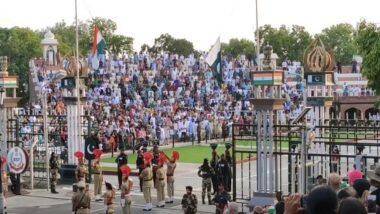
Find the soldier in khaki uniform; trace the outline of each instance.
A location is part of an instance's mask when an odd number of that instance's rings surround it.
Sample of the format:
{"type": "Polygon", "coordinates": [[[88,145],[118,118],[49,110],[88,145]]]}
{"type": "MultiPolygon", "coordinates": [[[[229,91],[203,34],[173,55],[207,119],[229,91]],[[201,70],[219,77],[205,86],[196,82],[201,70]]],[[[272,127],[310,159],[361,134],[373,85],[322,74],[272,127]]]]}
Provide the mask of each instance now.
{"type": "Polygon", "coordinates": [[[160,159],[158,163],[158,168],[156,172],[156,180],[157,198],[157,207],[164,207],[165,205],[165,171],[163,167],[165,161],[161,156],[160,159]]]}
{"type": "Polygon", "coordinates": [[[211,177],[214,173],[214,171],[212,167],[210,167],[208,160],[209,159],[204,159],[203,165],[202,165],[199,167],[198,176],[202,178],[202,204],[205,204],[205,199],[206,191],[207,189],[207,193],[208,201],[209,205],[211,205],[211,186],[212,180],[211,182],[211,177]]]}
{"type": "Polygon", "coordinates": [[[121,170],[123,177],[122,175],[123,181],[121,187],[121,200],[122,214],[132,214],[131,207],[132,202],[131,193],[133,185],[133,182],[129,177],[131,170],[129,166],[124,166],[119,170],[121,170]]]}
{"type": "Polygon", "coordinates": [[[103,180],[102,171],[100,163],[100,158],[102,154],[102,151],[98,149],[96,149],[94,150],[95,160],[93,164],[94,183],[94,192],[95,200],[97,201],[101,200],[100,197],[102,194],[102,184],[103,180]]]}
{"type": "Polygon", "coordinates": [[[151,162],[152,158],[153,158],[151,153],[146,152],[145,154],[144,152],[144,163],[145,167],[139,176],[143,181],[143,193],[146,204],[143,210],[146,211],[151,211],[152,207],[151,189],[153,186],[153,174],[151,166],[151,162]]]}
{"type": "Polygon", "coordinates": [[[88,193],[88,192],[85,191],[85,186],[86,186],[84,181],[81,181],[77,183],[78,188],[78,192],[74,193],[74,194],[72,197],[72,212],[78,214],[90,214],[90,203],[91,199],[88,193]]]}
{"type": "Polygon", "coordinates": [[[58,172],[59,166],[58,162],[57,157],[54,152],[51,155],[49,162],[51,175],[51,193],[55,194],[59,193],[56,191],[56,187],[58,178],[58,172]]]}
{"type": "Polygon", "coordinates": [[[166,173],[167,179],[167,188],[168,200],[165,202],[168,203],[173,203],[174,189],[174,174],[176,167],[176,162],[179,158],[179,154],[177,151],[173,151],[172,157],[168,163],[167,164],[167,169],[166,173]]]}
{"type": "Polygon", "coordinates": [[[78,161],[77,170],[76,168],[75,177],[77,182],[84,181],[85,183],[88,173],[88,169],[85,164],[83,159],[84,155],[83,152],[78,151],[78,152],[75,153],[76,158],[77,156],[78,161]]]}

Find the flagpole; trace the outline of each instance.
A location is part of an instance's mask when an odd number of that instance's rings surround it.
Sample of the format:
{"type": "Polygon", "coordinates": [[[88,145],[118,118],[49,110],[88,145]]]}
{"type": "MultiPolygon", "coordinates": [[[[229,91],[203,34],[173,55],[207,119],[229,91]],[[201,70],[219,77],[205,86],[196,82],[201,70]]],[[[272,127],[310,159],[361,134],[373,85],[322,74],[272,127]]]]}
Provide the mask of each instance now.
{"type": "Polygon", "coordinates": [[[255,0],[256,12],[256,48],[257,64],[259,69],[261,65],[260,66],[260,61],[259,57],[260,53],[260,41],[259,30],[258,13],[258,0],[255,0]]]}
{"type": "MultiPolygon", "coordinates": [[[[80,83],[79,64],[79,36],[78,19],[77,0],[75,0],[75,14],[76,34],[76,74],[76,78],[77,102],[77,132],[78,136],[76,137],[77,143],[76,141],[78,148],[80,145],[80,140],[81,131],[80,123],[81,119],[81,115],[80,108],[81,110],[80,95],[80,83]]],[[[81,150],[80,147],[79,150],[81,150]]]]}

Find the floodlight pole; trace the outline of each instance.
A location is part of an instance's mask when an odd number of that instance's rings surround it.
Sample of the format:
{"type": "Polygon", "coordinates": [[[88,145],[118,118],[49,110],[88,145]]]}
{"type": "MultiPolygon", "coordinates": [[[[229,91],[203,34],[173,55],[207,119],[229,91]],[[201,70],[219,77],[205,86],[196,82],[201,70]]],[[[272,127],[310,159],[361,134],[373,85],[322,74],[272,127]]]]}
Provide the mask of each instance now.
{"type": "Polygon", "coordinates": [[[258,70],[261,70],[259,69],[260,67],[260,57],[259,59],[260,51],[260,39],[259,30],[258,13],[258,0],[255,0],[256,16],[256,54],[258,70]]]}

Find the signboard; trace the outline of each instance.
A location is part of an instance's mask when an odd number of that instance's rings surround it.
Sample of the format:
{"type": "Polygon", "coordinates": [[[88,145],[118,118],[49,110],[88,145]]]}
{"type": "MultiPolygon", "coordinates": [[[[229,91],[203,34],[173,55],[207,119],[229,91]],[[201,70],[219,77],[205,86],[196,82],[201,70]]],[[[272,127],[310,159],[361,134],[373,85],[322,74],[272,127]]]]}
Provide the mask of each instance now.
{"type": "Polygon", "coordinates": [[[309,74],[311,75],[307,75],[307,84],[312,85],[324,85],[325,83],[325,75],[323,74],[309,74]]]}
{"type": "Polygon", "coordinates": [[[9,150],[7,158],[8,160],[9,171],[12,173],[17,174],[23,173],[26,168],[28,163],[28,160],[27,155],[25,151],[19,147],[14,147],[9,150]]]}
{"type": "Polygon", "coordinates": [[[332,101],[332,97],[307,97],[307,105],[312,106],[325,106],[331,103],[332,101]]]}
{"type": "Polygon", "coordinates": [[[61,88],[71,89],[75,88],[76,82],[74,77],[65,77],[67,78],[63,78],[61,81],[61,88]]]}
{"type": "Polygon", "coordinates": [[[95,156],[93,152],[95,149],[99,149],[99,142],[97,138],[95,137],[89,137],[85,139],[85,158],[88,160],[92,160],[96,157],[95,156]]]}

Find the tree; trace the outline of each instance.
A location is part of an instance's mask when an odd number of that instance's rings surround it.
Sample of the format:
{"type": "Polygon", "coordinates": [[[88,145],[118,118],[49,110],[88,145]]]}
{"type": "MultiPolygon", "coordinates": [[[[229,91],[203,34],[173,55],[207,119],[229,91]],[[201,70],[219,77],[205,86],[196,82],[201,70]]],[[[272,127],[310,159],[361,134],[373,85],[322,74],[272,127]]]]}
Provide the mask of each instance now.
{"type": "Polygon", "coordinates": [[[110,42],[117,28],[117,26],[116,22],[110,19],[108,19],[100,17],[96,17],[91,20],[88,21],[88,23],[90,27],[90,30],[92,33],[96,25],[97,26],[102,34],[102,35],[105,40],[106,44],[110,44],[110,42]]]}
{"type": "Polygon", "coordinates": [[[343,23],[341,24],[334,25],[328,28],[323,29],[321,34],[317,35],[321,38],[325,46],[326,50],[331,51],[334,53],[335,58],[337,62],[341,62],[343,64],[350,64],[352,60],[353,55],[357,54],[357,46],[355,40],[355,30],[352,25],[343,23]]]}
{"type": "Polygon", "coordinates": [[[369,84],[371,88],[375,89],[377,94],[380,94],[380,84],[378,84],[380,81],[380,29],[374,24],[363,21],[359,24],[359,28],[358,35],[356,40],[358,47],[359,52],[363,58],[362,71],[364,75],[368,78],[369,84]]]}
{"type": "Polygon", "coordinates": [[[246,56],[249,60],[252,60],[255,56],[255,44],[251,41],[247,39],[240,39],[232,38],[234,39],[230,39],[228,44],[222,43],[222,53],[225,55],[231,56],[235,58],[242,54],[246,56]]]}
{"type": "Polygon", "coordinates": [[[167,34],[162,34],[157,38],[156,38],[153,46],[150,51],[155,52],[153,53],[158,53],[162,51],[166,51],[168,52],[177,54],[187,56],[190,54],[195,52],[193,45],[193,43],[185,39],[177,39],[171,36],[170,34],[166,33],[167,34]]]}
{"type": "Polygon", "coordinates": [[[29,64],[30,59],[42,56],[42,51],[40,43],[41,39],[39,32],[33,31],[27,28],[21,28],[15,27],[10,29],[0,28],[0,55],[8,56],[10,61],[8,70],[11,75],[19,75],[19,82],[18,95],[24,99],[21,101],[26,101],[28,97],[27,91],[25,90],[24,85],[28,84],[29,64]]]}
{"type": "Polygon", "coordinates": [[[110,39],[109,44],[109,48],[110,52],[116,55],[118,55],[124,52],[130,53],[133,52],[133,38],[124,36],[125,35],[113,35],[110,39]]]}
{"type": "MultiPolygon", "coordinates": [[[[75,47],[76,41],[75,34],[75,25],[68,25],[63,21],[57,23],[52,27],[50,29],[55,36],[59,43],[59,51],[62,56],[73,56],[75,53],[75,47]]],[[[79,54],[82,56],[86,56],[89,51],[92,40],[91,35],[92,35],[90,31],[87,23],[80,22],[78,26],[79,31],[78,32],[79,42],[78,40],[79,46],[79,54]]]]}
{"type": "Polygon", "coordinates": [[[265,25],[260,27],[259,31],[260,35],[260,42],[261,48],[269,43],[273,48],[273,52],[277,54],[279,58],[278,63],[288,58],[290,60],[294,60],[302,62],[303,58],[303,54],[305,50],[309,44],[311,40],[311,35],[307,32],[303,26],[293,25],[291,29],[288,29],[284,24],[279,28],[274,28],[270,25],[265,25]]]}

